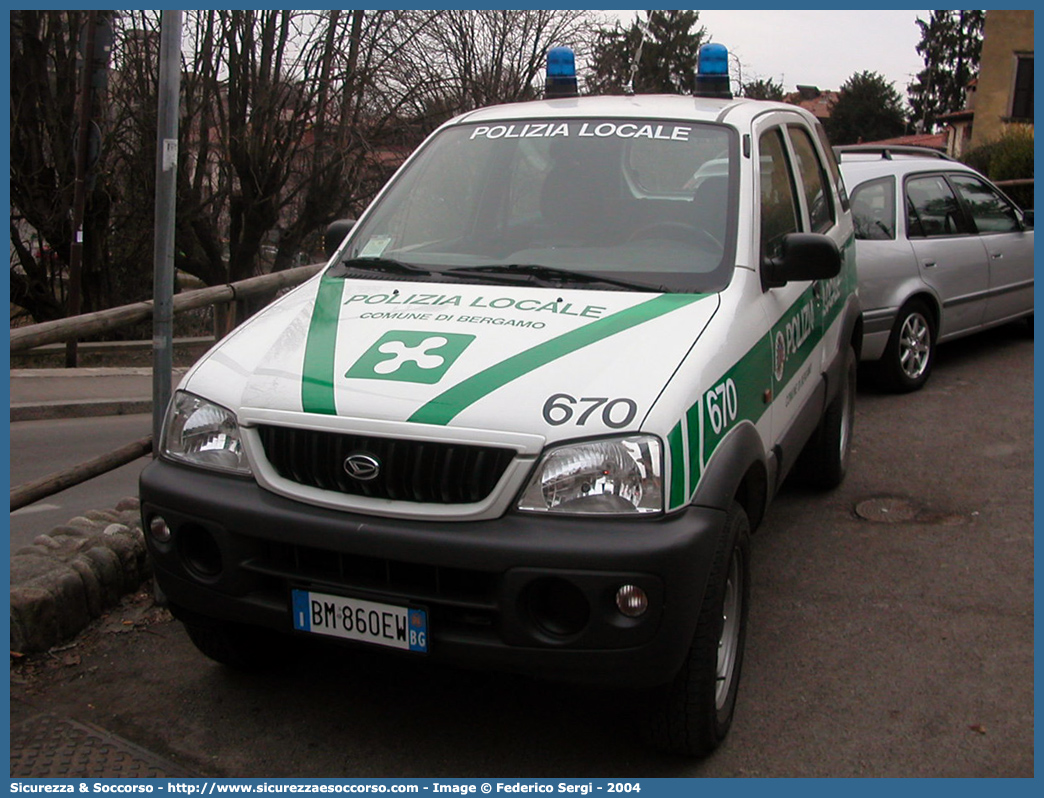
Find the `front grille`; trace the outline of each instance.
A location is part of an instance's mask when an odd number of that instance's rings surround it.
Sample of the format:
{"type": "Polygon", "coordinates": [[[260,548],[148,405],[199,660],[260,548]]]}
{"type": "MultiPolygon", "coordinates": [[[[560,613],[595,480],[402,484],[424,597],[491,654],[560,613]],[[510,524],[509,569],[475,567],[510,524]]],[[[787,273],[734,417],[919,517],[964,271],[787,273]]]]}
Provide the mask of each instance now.
{"type": "Polygon", "coordinates": [[[499,576],[489,572],[405,562],[386,558],[342,553],[285,543],[270,542],[264,550],[244,565],[247,569],[292,581],[303,581],[334,585],[349,589],[378,591],[383,594],[426,601],[444,601],[465,606],[490,608],[494,606],[499,576]]]}
{"type": "Polygon", "coordinates": [[[487,638],[494,634],[498,623],[497,597],[500,579],[497,573],[422,564],[371,556],[348,554],[285,543],[270,542],[242,565],[244,569],[273,579],[280,595],[285,595],[286,587],[293,585],[324,591],[380,594],[374,599],[396,602],[420,603],[428,609],[433,628],[438,628],[440,634],[487,638]]]}
{"type": "Polygon", "coordinates": [[[445,504],[463,504],[479,502],[489,495],[514,457],[514,450],[491,447],[392,439],[276,426],[261,425],[258,431],[268,461],[281,477],[303,485],[358,496],[399,501],[445,504]],[[365,454],[375,459],[380,465],[378,476],[369,482],[350,477],[344,466],[346,458],[354,454],[365,454]]]}

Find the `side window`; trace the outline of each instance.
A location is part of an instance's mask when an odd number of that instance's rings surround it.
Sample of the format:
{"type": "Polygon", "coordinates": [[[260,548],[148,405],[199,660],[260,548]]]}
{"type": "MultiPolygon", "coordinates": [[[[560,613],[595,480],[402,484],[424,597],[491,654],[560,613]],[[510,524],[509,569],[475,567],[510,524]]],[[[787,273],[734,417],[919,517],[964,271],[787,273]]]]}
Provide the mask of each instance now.
{"type": "Polygon", "coordinates": [[[841,205],[843,210],[849,210],[849,198],[847,194],[843,178],[840,172],[840,169],[824,128],[821,123],[817,122],[815,126],[816,134],[825,153],[831,177],[837,187],[841,205]]]}
{"type": "Polygon", "coordinates": [[[762,257],[777,257],[781,254],[782,240],[785,235],[799,230],[793,181],[783,142],[782,130],[774,129],[763,134],[759,141],[761,189],[760,195],[761,205],[761,245],[762,257]]]}
{"type": "Polygon", "coordinates": [[[793,125],[788,127],[798,163],[798,169],[806,202],[809,212],[811,231],[821,233],[830,229],[835,219],[831,194],[828,188],[826,172],[807,131],[803,128],[793,125]]]}
{"type": "Polygon", "coordinates": [[[956,197],[945,179],[940,175],[910,178],[906,183],[907,233],[909,238],[927,238],[971,233],[956,197]]]}
{"type": "Polygon", "coordinates": [[[1012,205],[989,186],[975,177],[964,175],[951,175],[950,179],[968,205],[979,233],[1014,232],[1020,229],[1018,217],[1012,205]]]}
{"type": "Polygon", "coordinates": [[[853,190],[851,204],[856,240],[894,240],[896,224],[895,213],[895,181],[892,176],[863,183],[853,190]]]}

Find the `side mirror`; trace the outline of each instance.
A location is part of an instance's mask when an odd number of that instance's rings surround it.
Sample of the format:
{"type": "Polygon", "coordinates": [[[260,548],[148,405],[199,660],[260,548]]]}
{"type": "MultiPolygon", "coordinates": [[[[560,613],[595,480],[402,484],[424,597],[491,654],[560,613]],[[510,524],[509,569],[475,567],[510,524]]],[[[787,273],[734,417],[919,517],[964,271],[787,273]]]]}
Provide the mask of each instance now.
{"type": "Polygon", "coordinates": [[[356,220],[352,219],[342,219],[332,222],[326,229],[324,240],[324,245],[326,256],[329,260],[337,250],[344,239],[354,226],[356,220]]]}
{"type": "Polygon", "coordinates": [[[1026,229],[1033,229],[1034,225],[1034,213],[1033,209],[1023,210],[1023,219],[1024,225],[1026,229]]]}
{"type": "Polygon", "coordinates": [[[782,286],[791,281],[803,281],[827,279],[837,276],[841,268],[841,254],[835,242],[827,236],[819,234],[803,233],[790,233],[783,237],[780,257],[774,258],[764,258],[761,271],[762,284],[765,289],[782,286]]]}

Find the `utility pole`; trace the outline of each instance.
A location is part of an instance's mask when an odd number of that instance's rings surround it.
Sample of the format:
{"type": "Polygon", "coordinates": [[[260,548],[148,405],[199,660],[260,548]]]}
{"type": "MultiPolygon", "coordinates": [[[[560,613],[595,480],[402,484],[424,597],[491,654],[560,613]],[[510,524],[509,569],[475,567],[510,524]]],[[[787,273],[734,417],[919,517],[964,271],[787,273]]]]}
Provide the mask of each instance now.
{"type": "Polygon", "coordinates": [[[178,145],[178,121],[180,85],[182,11],[162,11],[161,16],[159,71],[154,253],[153,378],[153,457],[158,455],[164,415],[172,392],[174,251],[178,145]]]}

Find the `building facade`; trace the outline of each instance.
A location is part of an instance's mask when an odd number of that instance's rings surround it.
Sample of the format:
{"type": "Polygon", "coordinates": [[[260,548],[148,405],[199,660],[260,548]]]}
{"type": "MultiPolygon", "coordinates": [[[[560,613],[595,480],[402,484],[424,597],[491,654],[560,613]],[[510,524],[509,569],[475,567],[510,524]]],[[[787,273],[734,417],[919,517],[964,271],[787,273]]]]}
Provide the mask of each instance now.
{"type": "Polygon", "coordinates": [[[978,79],[975,93],[974,124],[968,144],[972,147],[980,146],[999,137],[1008,125],[1033,125],[1034,10],[987,10],[978,79]]]}

